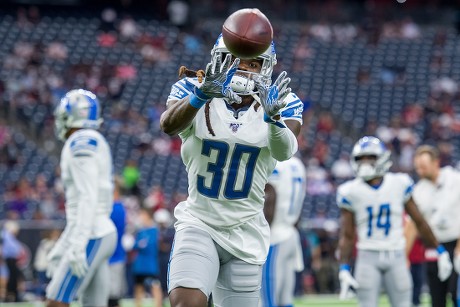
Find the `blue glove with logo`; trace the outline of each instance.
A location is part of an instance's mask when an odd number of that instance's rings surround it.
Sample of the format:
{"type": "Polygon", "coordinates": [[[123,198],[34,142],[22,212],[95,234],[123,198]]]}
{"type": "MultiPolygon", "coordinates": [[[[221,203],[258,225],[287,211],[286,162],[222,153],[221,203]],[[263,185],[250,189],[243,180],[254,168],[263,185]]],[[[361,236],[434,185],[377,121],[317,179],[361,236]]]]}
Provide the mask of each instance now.
{"type": "Polygon", "coordinates": [[[292,90],[288,86],[291,80],[290,78],[286,77],[287,75],[286,71],[283,71],[272,85],[268,85],[260,78],[255,78],[255,83],[258,90],[258,94],[260,101],[265,113],[264,118],[265,121],[276,125],[279,118],[279,112],[286,104],[284,100],[289,94],[292,90]]]}
{"type": "Polygon", "coordinates": [[[197,86],[194,90],[194,94],[190,99],[190,104],[196,108],[200,108],[209,100],[213,98],[227,98],[230,103],[241,103],[241,98],[231,89],[230,84],[234,74],[238,68],[240,61],[238,57],[231,64],[231,55],[228,53],[223,63],[220,55],[216,55],[215,60],[207,65],[203,84],[199,89],[197,86]]]}

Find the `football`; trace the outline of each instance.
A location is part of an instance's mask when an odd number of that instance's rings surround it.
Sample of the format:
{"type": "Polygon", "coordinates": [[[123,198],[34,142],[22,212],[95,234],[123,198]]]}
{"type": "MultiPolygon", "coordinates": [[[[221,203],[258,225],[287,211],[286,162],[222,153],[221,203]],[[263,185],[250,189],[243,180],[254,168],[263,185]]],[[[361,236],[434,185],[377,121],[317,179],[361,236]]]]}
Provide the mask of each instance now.
{"type": "Polygon", "coordinates": [[[273,39],[273,29],[271,24],[267,17],[257,8],[247,8],[245,9],[240,9],[229,16],[224,23],[222,29],[223,40],[227,48],[233,55],[243,59],[250,59],[258,57],[268,49],[273,39]]]}

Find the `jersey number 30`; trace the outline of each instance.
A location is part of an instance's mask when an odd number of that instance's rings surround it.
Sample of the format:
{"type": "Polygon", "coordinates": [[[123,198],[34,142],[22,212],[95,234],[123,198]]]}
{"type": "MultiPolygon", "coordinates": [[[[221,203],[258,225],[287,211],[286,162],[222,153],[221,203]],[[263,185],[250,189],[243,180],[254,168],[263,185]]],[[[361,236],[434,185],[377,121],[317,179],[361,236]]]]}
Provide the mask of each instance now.
{"type": "MultiPolygon", "coordinates": [[[[391,226],[390,219],[390,204],[383,204],[379,206],[377,219],[376,220],[376,226],[377,228],[384,229],[385,235],[386,237],[388,234],[391,226]]],[[[374,214],[373,209],[374,211],[374,207],[370,206],[366,208],[368,213],[368,234],[367,232],[368,237],[372,236],[373,230],[374,214]]]]}
{"type": "MultiPolygon", "coordinates": [[[[230,156],[229,166],[224,188],[223,193],[224,197],[228,199],[238,199],[247,198],[252,184],[254,170],[258,156],[261,148],[248,146],[240,144],[235,144],[235,148],[230,156]],[[239,172],[239,167],[242,160],[243,156],[247,156],[244,174],[239,172]],[[241,189],[236,189],[236,184],[238,175],[244,175],[241,189]]],[[[212,150],[217,150],[217,156],[215,162],[209,162],[207,166],[207,172],[212,174],[211,184],[208,186],[204,185],[206,177],[201,175],[197,175],[197,188],[199,193],[211,198],[218,198],[220,188],[224,179],[223,177],[224,173],[223,168],[225,167],[227,159],[229,155],[229,146],[226,142],[207,140],[203,140],[202,150],[201,154],[205,156],[210,157],[212,150]]]]}

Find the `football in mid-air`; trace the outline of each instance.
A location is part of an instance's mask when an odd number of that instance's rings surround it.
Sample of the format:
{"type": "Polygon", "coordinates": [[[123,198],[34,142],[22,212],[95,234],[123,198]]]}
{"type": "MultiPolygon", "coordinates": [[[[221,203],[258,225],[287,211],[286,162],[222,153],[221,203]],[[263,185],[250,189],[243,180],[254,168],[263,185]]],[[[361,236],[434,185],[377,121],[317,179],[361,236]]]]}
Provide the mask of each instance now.
{"type": "Polygon", "coordinates": [[[247,8],[245,9],[240,9],[229,16],[224,23],[222,29],[223,40],[227,48],[233,55],[243,59],[250,59],[258,57],[268,49],[273,39],[273,29],[271,24],[267,17],[257,8],[247,8]]]}

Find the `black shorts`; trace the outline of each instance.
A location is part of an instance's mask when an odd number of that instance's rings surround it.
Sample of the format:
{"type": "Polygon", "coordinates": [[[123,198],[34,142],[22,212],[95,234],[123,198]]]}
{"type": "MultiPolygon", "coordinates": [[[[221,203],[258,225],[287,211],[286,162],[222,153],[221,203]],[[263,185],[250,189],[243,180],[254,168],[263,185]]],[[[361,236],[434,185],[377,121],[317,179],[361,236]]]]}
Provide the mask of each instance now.
{"type": "Polygon", "coordinates": [[[134,283],[137,285],[153,285],[160,282],[159,279],[160,278],[156,275],[134,275],[134,283]]]}

